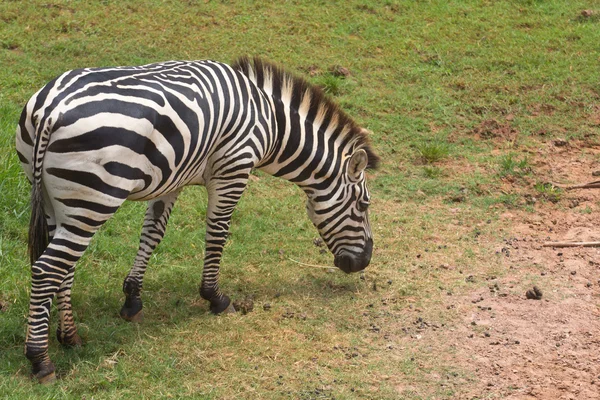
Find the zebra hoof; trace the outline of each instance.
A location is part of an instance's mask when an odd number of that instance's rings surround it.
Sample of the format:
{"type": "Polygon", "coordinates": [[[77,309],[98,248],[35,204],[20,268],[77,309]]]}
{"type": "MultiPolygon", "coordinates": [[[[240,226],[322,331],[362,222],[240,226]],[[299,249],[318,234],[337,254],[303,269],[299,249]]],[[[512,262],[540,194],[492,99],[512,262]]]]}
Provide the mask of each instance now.
{"type": "Polygon", "coordinates": [[[140,310],[136,313],[132,315],[128,313],[132,311],[127,309],[122,309],[120,314],[121,318],[122,318],[127,321],[137,323],[142,323],[144,319],[143,310],[140,310]]]}
{"type": "Polygon", "coordinates": [[[43,385],[47,385],[51,384],[56,381],[56,375],[54,371],[52,371],[52,372],[44,376],[40,377],[41,372],[35,375],[35,376],[38,380],[39,383],[43,385]]]}
{"type": "Polygon", "coordinates": [[[80,347],[84,344],[81,338],[76,332],[72,334],[68,335],[69,334],[65,334],[59,329],[57,329],[56,336],[57,334],[57,339],[60,344],[64,346],[71,347],[80,347]]]}
{"type": "Polygon", "coordinates": [[[228,296],[223,295],[220,297],[214,298],[210,300],[210,311],[214,314],[220,314],[224,312],[228,313],[231,312],[235,312],[235,309],[232,304],[228,296]]]}
{"type": "Polygon", "coordinates": [[[46,360],[41,362],[32,362],[32,377],[35,377],[39,383],[44,385],[52,383],[56,380],[55,367],[53,363],[46,357],[46,360]]]}

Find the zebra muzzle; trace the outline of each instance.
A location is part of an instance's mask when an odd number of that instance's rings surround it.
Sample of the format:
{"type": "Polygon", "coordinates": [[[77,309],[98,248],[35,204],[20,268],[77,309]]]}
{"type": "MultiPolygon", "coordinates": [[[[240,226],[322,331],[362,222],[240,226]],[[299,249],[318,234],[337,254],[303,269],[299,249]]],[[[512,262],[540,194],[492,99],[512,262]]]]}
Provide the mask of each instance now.
{"type": "Polygon", "coordinates": [[[362,271],[369,265],[372,253],[372,249],[373,243],[371,238],[366,243],[362,253],[358,253],[358,254],[343,250],[339,254],[335,256],[334,261],[334,265],[346,273],[350,273],[362,271]]]}

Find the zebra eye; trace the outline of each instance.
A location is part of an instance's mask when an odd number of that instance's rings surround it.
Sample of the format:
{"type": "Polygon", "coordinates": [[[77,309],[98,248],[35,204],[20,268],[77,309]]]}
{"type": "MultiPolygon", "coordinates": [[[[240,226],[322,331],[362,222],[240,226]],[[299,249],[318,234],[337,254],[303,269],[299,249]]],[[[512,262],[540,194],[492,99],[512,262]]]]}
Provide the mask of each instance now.
{"type": "Polygon", "coordinates": [[[367,211],[368,207],[369,207],[369,203],[368,202],[360,201],[357,203],[357,207],[358,211],[363,212],[367,211]]]}

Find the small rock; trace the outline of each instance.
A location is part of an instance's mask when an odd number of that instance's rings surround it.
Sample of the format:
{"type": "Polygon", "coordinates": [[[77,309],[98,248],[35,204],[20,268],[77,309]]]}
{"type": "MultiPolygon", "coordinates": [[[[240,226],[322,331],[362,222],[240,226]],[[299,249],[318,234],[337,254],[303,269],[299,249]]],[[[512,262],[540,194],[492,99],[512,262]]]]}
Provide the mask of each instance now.
{"type": "Polygon", "coordinates": [[[330,72],[331,70],[332,75],[339,77],[345,77],[343,78],[350,76],[351,74],[348,68],[343,67],[338,65],[331,67],[330,72]]]}
{"type": "Polygon", "coordinates": [[[267,311],[271,309],[271,305],[270,303],[266,303],[264,304],[263,305],[263,310],[267,311]]]}
{"type": "Polygon", "coordinates": [[[570,274],[574,276],[575,276],[577,272],[575,271],[571,271],[570,274]]]}
{"type": "Polygon", "coordinates": [[[534,285],[533,289],[528,290],[526,293],[526,298],[528,299],[539,300],[542,298],[543,294],[541,290],[535,286],[534,285]]]}
{"type": "Polygon", "coordinates": [[[584,18],[589,18],[593,16],[595,11],[588,9],[586,10],[582,10],[581,12],[581,16],[584,18]]]}
{"type": "Polygon", "coordinates": [[[593,171],[592,174],[592,176],[597,177],[599,177],[600,175],[600,170],[596,170],[598,171],[593,171]]]}
{"type": "Polygon", "coordinates": [[[564,139],[557,139],[553,141],[553,144],[557,147],[563,147],[567,145],[568,143],[569,142],[564,139]]]}

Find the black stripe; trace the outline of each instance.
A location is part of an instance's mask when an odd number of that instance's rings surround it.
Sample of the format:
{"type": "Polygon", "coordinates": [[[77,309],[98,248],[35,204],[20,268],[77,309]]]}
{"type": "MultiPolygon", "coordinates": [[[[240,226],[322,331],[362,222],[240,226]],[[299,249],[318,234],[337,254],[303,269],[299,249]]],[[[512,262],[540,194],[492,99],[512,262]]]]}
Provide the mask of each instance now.
{"type": "Polygon", "coordinates": [[[31,138],[29,133],[25,126],[26,122],[27,114],[27,107],[25,107],[22,111],[19,121],[19,126],[21,130],[21,138],[23,142],[30,146],[34,145],[31,138]]]}
{"type": "Polygon", "coordinates": [[[105,221],[106,220],[95,220],[84,216],[68,214],[67,216],[90,226],[95,227],[101,226],[105,221]]]}
{"type": "Polygon", "coordinates": [[[112,161],[105,164],[104,165],[105,170],[112,175],[116,176],[130,180],[144,180],[144,187],[142,190],[146,189],[152,181],[152,177],[144,172],[140,169],[124,164],[114,161],[112,161]]]}
{"type": "Polygon", "coordinates": [[[76,199],[68,199],[54,198],[58,201],[70,207],[87,209],[94,212],[102,214],[112,214],[117,211],[118,207],[112,207],[101,204],[94,202],[84,200],[76,199]]]}
{"type": "Polygon", "coordinates": [[[67,224],[62,224],[62,227],[68,231],[72,233],[81,237],[91,237],[95,234],[92,232],[87,231],[75,226],[67,224]]]}
{"type": "Polygon", "coordinates": [[[46,172],[59,178],[82,185],[119,199],[126,199],[130,192],[121,188],[110,185],[104,181],[94,173],[60,168],[47,168],[46,172]]]}
{"type": "Polygon", "coordinates": [[[24,164],[29,164],[29,162],[26,157],[17,150],[17,154],[20,161],[24,164]]]}
{"type": "Polygon", "coordinates": [[[87,247],[88,246],[78,244],[64,239],[62,239],[56,238],[52,240],[52,245],[55,246],[62,246],[67,247],[75,251],[84,252],[87,247]]]}

